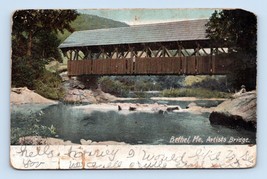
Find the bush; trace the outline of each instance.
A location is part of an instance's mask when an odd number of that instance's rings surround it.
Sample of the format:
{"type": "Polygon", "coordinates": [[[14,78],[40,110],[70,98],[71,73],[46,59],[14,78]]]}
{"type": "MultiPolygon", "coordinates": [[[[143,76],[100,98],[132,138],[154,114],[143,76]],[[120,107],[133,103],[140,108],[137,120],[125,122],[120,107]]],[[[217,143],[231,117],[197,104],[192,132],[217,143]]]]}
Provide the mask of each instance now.
{"type": "Polygon", "coordinates": [[[206,78],[199,82],[197,82],[191,85],[191,87],[196,88],[202,88],[210,90],[221,91],[225,92],[229,91],[229,87],[227,85],[226,81],[226,77],[217,79],[209,77],[206,77],[206,78]]]}
{"type": "Polygon", "coordinates": [[[120,96],[127,96],[129,92],[129,87],[121,82],[117,80],[114,80],[108,77],[101,77],[98,81],[99,85],[100,84],[102,91],[115,95],[120,96]]]}
{"type": "Polygon", "coordinates": [[[30,57],[20,57],[18,58],[14,57],[12,61],[12,87],[25,87],[25,86],[32,90],[34,90],[39,94],[47,98],[57,100],[63,97],[64,93],[60,86],[61,86],[61,78],[59,74],[50,72],[44,69],[44,61],[40,60],[35,60],[34,58],[30,57]]]}
{"type": "Polygon", "coordinates": [[[13,57],[12,62],[12,86],[17,87],[22,87],[26,86],[30,89],[34,89],[34,80],[35,80],[41,76],[44,70],[44,64],[42,61],[36,60],[32,58],[28,57],[13,57]]]}
{"type": "Polygon", "coordinates": [[[189,88],[182,88],[180,89],[171,89],[163,90],[161,94],[164,97],[191,97],[208,98],[228,98],[232,95],[230,93],[220,92],[219,91],[215,91],[199,88],[193,88],[187,89],[189,88]]]}
{"type": "Polygon", "coordinates": [[[54,100],[58,100],[64,97],[64,92],[62,88],[61,87],[61,76],[60,78],[59,74],[50,72],[45,70],[41,76],[36,80],[34,82],[34,86],[35,92],[36,92],[46,98],[52,99],[54,100]]]}

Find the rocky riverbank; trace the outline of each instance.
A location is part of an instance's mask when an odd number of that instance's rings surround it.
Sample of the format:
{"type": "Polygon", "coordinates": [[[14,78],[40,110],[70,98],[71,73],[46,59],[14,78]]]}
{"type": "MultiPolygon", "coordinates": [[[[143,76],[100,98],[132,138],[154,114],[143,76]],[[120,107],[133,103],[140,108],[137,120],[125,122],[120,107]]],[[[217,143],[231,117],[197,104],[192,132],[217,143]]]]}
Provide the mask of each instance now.
{"type": "Polygon", "coordinates": [[[22,87],[24,88],[13,88],[11,89],[10,98],[10,103],[13,104],[17,105],[20,104],[46,104],[50,105],[52,104],[56,104],[59,102],[48,99],[47,99],[42,96],[38,94],[33,91],[30,90],[26,87],[22,87]]]}
{"type": "Polygon", "coordinates": [[[135,112],[157,113],[162,114],[182,112],[190,112],[196,114],[200,114],[206,112],[211,112],[216,108],[214,107],[207,108],[199,106],[196,103],[192,102],[185,108],[182,108],[178,105],[170,105],[154,103],[152,104],[129,103],[124,103],[110,102],[109,103],[105,103],[91,104],[80,106],[76,106],[73,108],[77,109],[81,109],[85,111],[86,113],[90,113],[94,111],[104,111],[102,112],[111,111],[116,111],[120,113],[126,115],[135,112]]]}
{"type": "Polygon", "coordinates": [[[79,144],[84,145],[123,145],[127,144],[123,142],[109,141],[104,141],[98,142],[90,140],[81,139],[80,142],[81,143],[73,143],[70,141],[69,140],[65,141],[62,139],[55,138],[51,137],[31,136],[25,136],[27,137],[23,137],[19,138],[18,144],[21,145],[81,145],[79,144]]]}
{"type": "MultiPolygon", "coordinates": [[[[114,96],[104,92],[98,89],[93,90],[83,89],[70,89],[65,92],[65,95],[63,99],[63,102],[72,103],[101,103],[108,102],[120,99],[114,96]]],[[[11,89],[10,98],[10,103],[15,105],[26,104],[45,104],[49,105],[56,104],[59,102],[57,101],[51,100],[44,97],[27,88],[28,87],[24,87],[20,88],[13,88],[11,89]]]]}
{"type": "Polygon", "coordinates": [[[255,131],[256,129],[257,118],[256,115],[256,108],[257,104],[256,91],[252,91],[250,92],[242,93],[238,93],[234,95],[233,95],[232,99],[227,100],[222,103],[216,107],[210,115],[209,119],[211,124],[218,125],[222,125],[227,126],[232,128],[236,128],[241,127],[250,130],[255,131]]]}
{"type": "Polygon", "coordinates": [[[103,92],[98,86],[97,83],[97,78],[95,77],[89,77],[85,78],[79,77],[81,78],[74,77],[70,78],[67,74],[67,72],[62,72],[60,75],[62,79],[62,88],[64,89],[65,93],[63,100],[64,102],[71,103],[89,103],[93,104],[98,103],[103,103],[111,101],[117,100],[117,97],[112,95],[108,93],[103,92]]]}
{"type": "Polygon", "coordinates": [[[84,89],[69,89],[71,90],[67,90],[63,100],[64,102],[73,103],[93,103],[91,104],[100,103],[108,102],[112,101],[117,100],[117,98],[111,94],[105,93],[99,89],[92,90],[84,89]]]}

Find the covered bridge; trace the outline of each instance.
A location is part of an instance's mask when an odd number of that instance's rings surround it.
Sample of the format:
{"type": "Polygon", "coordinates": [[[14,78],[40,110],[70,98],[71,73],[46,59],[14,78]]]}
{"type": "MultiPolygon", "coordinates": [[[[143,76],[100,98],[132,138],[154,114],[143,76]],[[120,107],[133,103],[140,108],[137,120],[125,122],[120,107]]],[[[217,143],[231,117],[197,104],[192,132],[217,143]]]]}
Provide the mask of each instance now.
{"type": "Polygon", "coordinates": [[[202,19],[200,20],[193,20],[164,23],[140,25],[126,27],[103,29],[81,31],[77,31],[71,34],[59,47],[62,51],[64,55],[68,57],[68,76],[91,75],[181,75],[208,75],[227,74],[231,61],[227,53],[227,48],[213,46],[210,40],[206,36],[206,24],[209,20],[202,19]]]}

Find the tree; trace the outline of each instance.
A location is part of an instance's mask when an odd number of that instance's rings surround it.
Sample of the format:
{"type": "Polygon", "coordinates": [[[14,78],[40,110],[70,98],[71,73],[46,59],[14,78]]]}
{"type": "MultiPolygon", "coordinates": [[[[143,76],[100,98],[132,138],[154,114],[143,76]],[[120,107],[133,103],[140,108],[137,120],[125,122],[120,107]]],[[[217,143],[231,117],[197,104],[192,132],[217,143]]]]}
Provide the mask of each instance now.
{"type": "Polygon", "coordinates": [[[69,31],[73,31],[72,27],[70,26],[70,22],[71,22],[77,18],[78,14],[76,11],[72,10],[19,10],[14,13],[13,18],[13,35],[20,39],[26,38],[25,39],[27,44],[26,49],[26,55],[31,57],[32,51],[33,38],[36,37],[39,32],[44,31],[49,32],[53,32],[57,33],[59,30],[62,34],[65,28],[69,31]]]}
{"type": "Polygon", "coordinates": [[[58,49],[59,44],[60,46],[60,41],[57,36],[54,32],[48,33],[45,31],[40,31],[36,37],[35,45],[32,48],[32,53],[34,54],[38,54],[38,56],[42,59],[44,59],[47,63],[51,61],[56,59],[57,61],[62,62],[62,58],[60,53],[58,49]]]}
{"type": "Polygon", "coordinates": [[[256,48],[257,42],[257,21],[256,17],[253,13],[239,9],[232,10],[215,11],[210,18],[208,23],[206,24],[207,28],[207,35],[212,41],[214,46],[221,46],[228,47],[229,52],[233,58],[234,56],[236,60],[233,64],[232,73],[228,75],[230,81],[235,88],[240,88],[241,85],[245,85],[250,90],[256,88],[256,58],[257,52],[256,48]]]}
{"type": "Polygon", "coordinates": [[[69,25],[79,14],[73,10],[20,10],[15,12],[13,16],[12,37],[12,87],[21,87],[26,86],[30,89],[33,89],[43,93],[44,97],[54,98],[60,94],[61,92],[59,87],[61,82],[60,77],[56,74],[51,74],[46,71],[45,64],[54,59],[61,60],[61,57],[57,48],[60,42],[57,36],[58,31],[62,33],[67,30],[71,31],[75,30],[69,25]],[[43,80],[45,76],[48,80],[43,80]],[[41,91],[41,87],[46,90],[41,91]]]}

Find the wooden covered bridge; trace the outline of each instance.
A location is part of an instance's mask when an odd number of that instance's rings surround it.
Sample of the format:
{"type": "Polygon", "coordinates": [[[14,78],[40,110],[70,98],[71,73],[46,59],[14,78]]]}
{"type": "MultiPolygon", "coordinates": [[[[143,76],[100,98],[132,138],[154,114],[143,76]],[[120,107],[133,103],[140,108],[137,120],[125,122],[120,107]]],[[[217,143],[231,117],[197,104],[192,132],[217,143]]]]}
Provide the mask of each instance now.
{"type": "Polygon", "coordinates": [[[182,21],[166,23],[139,25],[126,27],[80,31],[73,32],[59,47],[62,51],[64,55],[68,57],[68,76],[91,75],[180,75],[216,75],[228,73],[229,67],[232,61],[228,54],[228,49],[224,47],[220,47],[212,46],[211,40],[206,37],[206,26],[207,20],[198,20],[182,21]]]}

